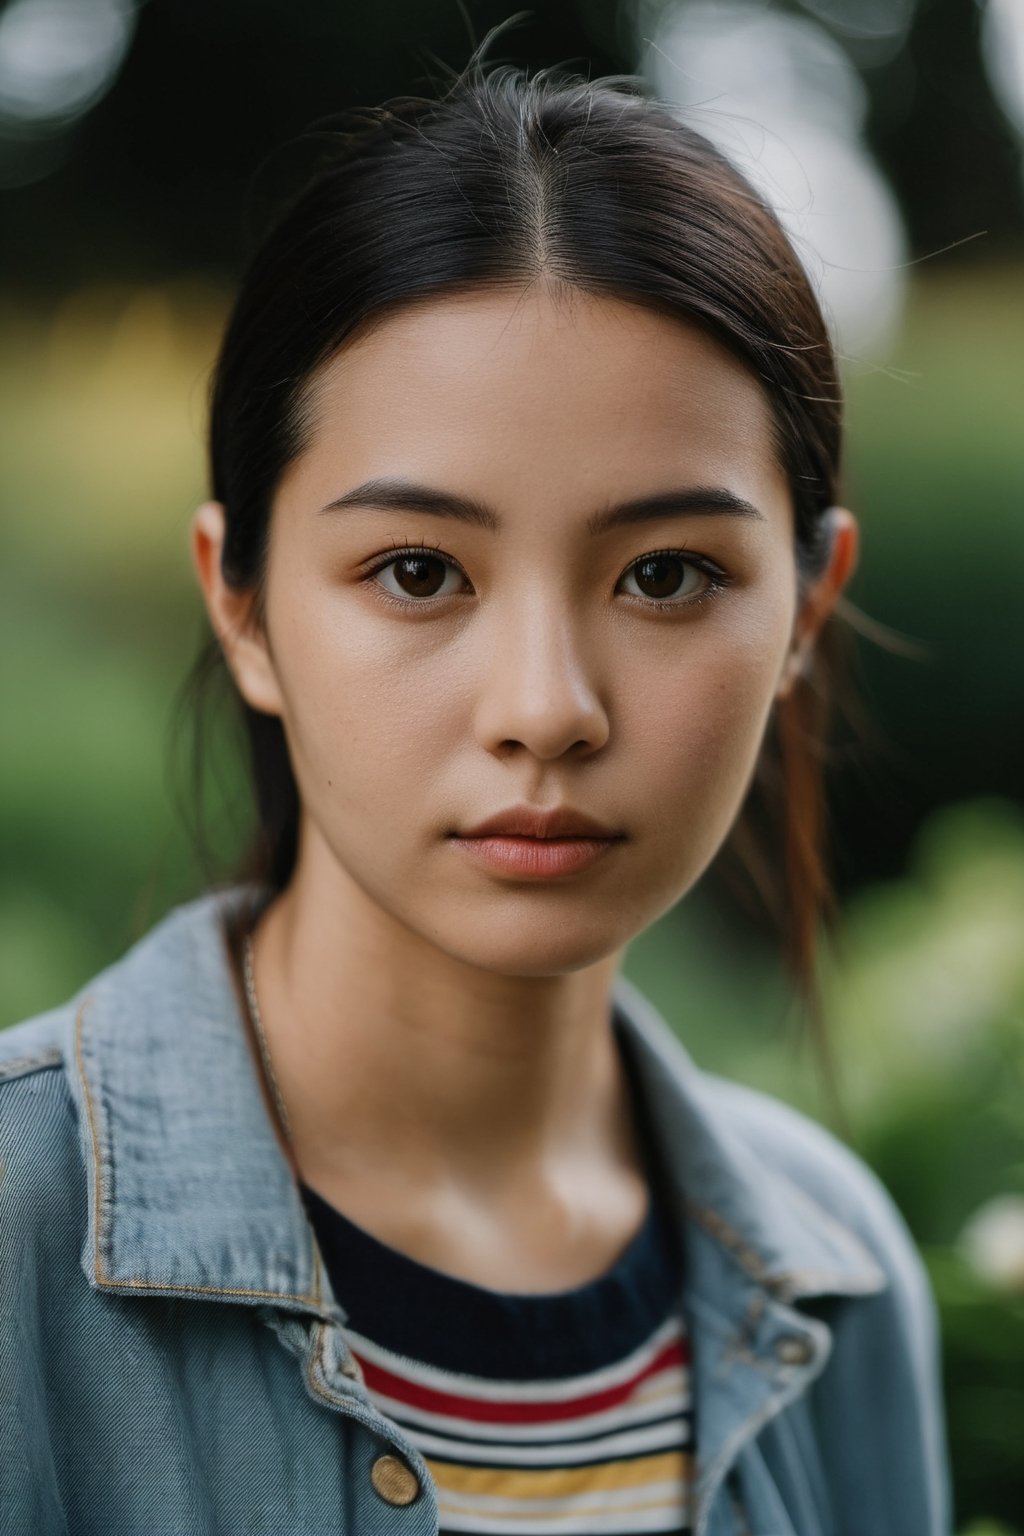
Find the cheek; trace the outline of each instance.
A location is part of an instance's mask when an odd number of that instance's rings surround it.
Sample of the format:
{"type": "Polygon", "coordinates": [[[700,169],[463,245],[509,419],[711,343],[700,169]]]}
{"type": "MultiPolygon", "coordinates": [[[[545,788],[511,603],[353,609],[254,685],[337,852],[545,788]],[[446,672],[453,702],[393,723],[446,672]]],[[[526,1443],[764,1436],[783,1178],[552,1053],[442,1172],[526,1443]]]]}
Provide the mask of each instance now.
{"type": "Polygon", "coordinates": [[[694,864],[693,879],[720,848],[740,808],[754,770],[773,702],[787,637],[784,612],[775,619],[757,626],[750,635],[740,636],[722,626],[717,638],[710,625],[699,643],[648,672],[647,687],[635,691],[626,728],[637,753],[643,758],[643,777],[650,790],[661,846],[681,852],[694,864]]]}
{"type": "Polygon", "coordinates": [[[413,788],[428,785],[434,768],[450,750],[454,731],[462,728],[464,687],[452,663],[452,649],[431,645],[424,626],[383,625],[351,604],[341,604],[329,590],[322,601],[290,606],[279,631],[275,662],[285,701],[285,728],[302,795],[312,809],[328,789],[335,813],[339,804],[378,813],[383,805],[400,820],[403,808],[414,809],[413,788]]]}

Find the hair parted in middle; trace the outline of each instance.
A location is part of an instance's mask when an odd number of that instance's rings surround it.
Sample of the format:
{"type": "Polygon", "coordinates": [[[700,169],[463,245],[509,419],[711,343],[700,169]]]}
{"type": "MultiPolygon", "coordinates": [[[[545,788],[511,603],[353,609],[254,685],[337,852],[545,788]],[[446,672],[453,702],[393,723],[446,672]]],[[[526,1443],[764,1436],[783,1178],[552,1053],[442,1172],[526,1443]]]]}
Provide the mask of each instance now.
{"type": "MultiPolygon", "coordinates": [[[[834,350],[815,292],[779,221],[739,171],[673,109],[648,96],[635,76],[609,76],[591,82],[553,65],[531,76],[519,66],[482,64],[490,33],[465,69],[438,98],[401,97],[353,112],[314,133],[317,168],[254,252],[231,314],[213,378],[209,441],[212,496],[226,508],[223,574],[232,587],[254,589],[258,615],[276,484],[307,438],[316,372],[347,344],[405,304],[469,291],[543,284],[549,291],[614,296],[702,328],[739,359],[757,380],[771,408],[775,448],[791,492],[798,591],[822,569],[829,554],[829,508],[837,501],[841,435],[841,397],[834,350]]],[[[842,636],[830,618],[797,684],[773,708],[758,766],[729,842],[780,925],[788,967],[816,1022],[816,938],[834,912],[823,852],[825,813],[822,760],[842,636]]],[[[298,793],[280,720],[251,709],[237,694],[247,738],[259,825],[238,876],[281,890],[290,878],[297,851],[298,793]]],[[[190,698],[225,667],[212,636],[191,675],[190,698]]]]}

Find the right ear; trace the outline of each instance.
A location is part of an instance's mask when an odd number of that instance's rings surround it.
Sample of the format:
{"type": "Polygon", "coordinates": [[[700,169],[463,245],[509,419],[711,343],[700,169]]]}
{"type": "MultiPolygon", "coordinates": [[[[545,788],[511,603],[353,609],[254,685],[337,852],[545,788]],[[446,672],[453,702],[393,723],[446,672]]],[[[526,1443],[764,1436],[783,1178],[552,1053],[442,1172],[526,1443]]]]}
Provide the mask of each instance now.
{"type": "Polygon", "coordinates": [[[255,588],[233,588],[223,578],[222,561],[226,524],[223,504],[211,501],[200,505],[193,517],[190,532],[190,547],[192,559],[211,624],[236,684],[246,702],[257,710],[272,715],[283,714],[281,694],[265,631],[255,616],[255,588]]]}

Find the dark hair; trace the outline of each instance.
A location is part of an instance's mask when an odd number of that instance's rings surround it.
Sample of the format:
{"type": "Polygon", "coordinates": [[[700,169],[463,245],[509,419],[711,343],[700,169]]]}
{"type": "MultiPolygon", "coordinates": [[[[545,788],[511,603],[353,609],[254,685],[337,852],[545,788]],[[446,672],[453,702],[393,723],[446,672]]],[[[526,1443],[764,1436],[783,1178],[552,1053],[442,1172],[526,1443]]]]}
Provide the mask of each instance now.
{"type": "MultiPolygon", "coordinates": [[[[415,299],[477,288],[538,282],[622,298],[703,327],[761,379],[771,409],[777,450],[792,490],[797,571],[802,584],[820,570],[828,552],[826,509],[836,502],[842,413],[835,356],[816,296],[777,219],[738,171],[703,137],[626,75],[589,81],[555,66],[532,75],[509,64],[486,68],[477,57],[437,100],[406,96],[357,113],[322,136],[321,163],[251,260],[228,324],[213,381],[210,438],[212,494],[226,508],[225,579],[260,596],[272,499],[282,471],[303,447],[310,376],[364,325],[415,299]]],[[[834,912],[823,859],[822,756],[835,638],[831,620],[806,674],[773,712],[754,782],[729,841],[779,920],[789,967],[806,1002],[816,1001],[816,930],[834,912]]],[[[280,722],[242,703],[259,825],[239,876],[282,889],[296,858],[299,799],[280,722]]],[[[220,658],[212,641],[195,672],[207,677],[220,658]]]]}

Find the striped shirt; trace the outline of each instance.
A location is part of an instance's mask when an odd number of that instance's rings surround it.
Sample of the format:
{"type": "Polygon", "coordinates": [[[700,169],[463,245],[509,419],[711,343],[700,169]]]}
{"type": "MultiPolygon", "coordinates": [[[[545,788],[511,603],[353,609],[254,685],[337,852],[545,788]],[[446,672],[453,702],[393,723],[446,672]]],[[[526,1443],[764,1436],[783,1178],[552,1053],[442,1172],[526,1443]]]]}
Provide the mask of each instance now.
{"type": "Polygon", "coordinates": [[[346,1333],[372,1398],[420,1450],[436,1483],[441,1532],[490,1536],[593,1536],[689,1532],[693,1451],[688,1339],[679,1305],[679,1268],[653,1188],[644,1225],[613,1265],[596,1279],[569,1291],[535,1294],[503,1293],[475,1285],[422,1264],[377,1239],[304,1185],[301,1189],[338,1299],[348,1315],[346,1333]]]}

